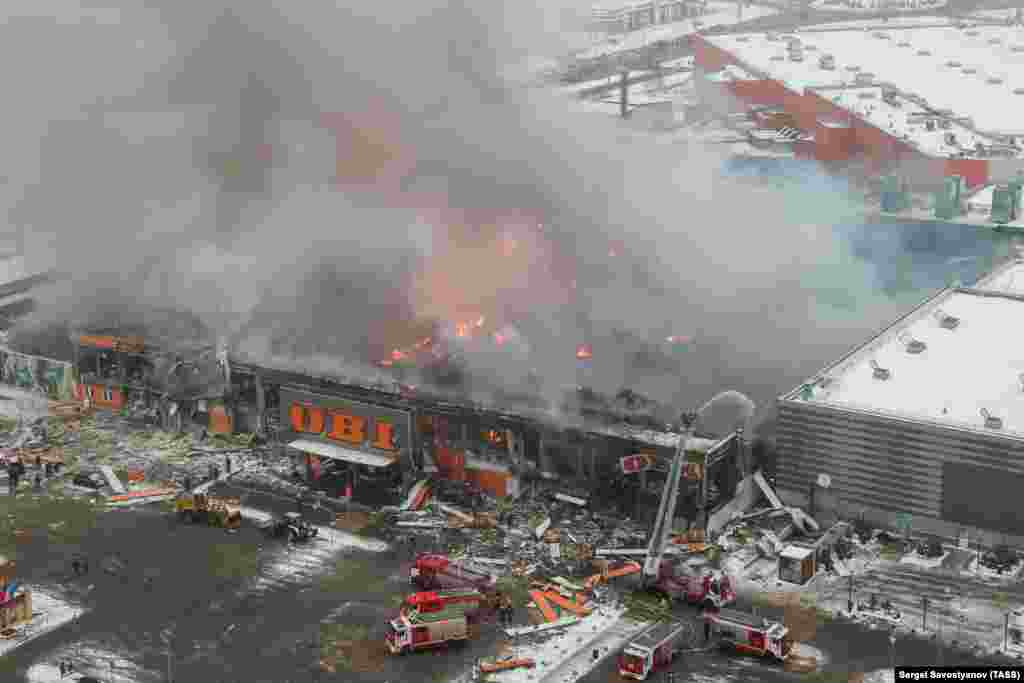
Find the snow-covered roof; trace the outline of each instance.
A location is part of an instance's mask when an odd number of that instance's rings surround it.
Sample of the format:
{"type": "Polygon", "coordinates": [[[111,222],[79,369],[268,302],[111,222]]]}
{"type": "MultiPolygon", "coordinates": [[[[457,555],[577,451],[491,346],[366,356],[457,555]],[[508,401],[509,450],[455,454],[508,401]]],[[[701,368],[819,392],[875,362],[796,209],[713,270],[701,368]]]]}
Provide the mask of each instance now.
{"type": "Polygon", "coordinates": [[[1024,296],[1024,259],[1018,258],[997,268],[982,278],[975,284],[973,288],[993,292],[1024,296]]]}
{"type": "Polygon", "coordinates": [[[854,81],[853,67],[875,75],[877,81],[891,84],[901,91],[922,97],[933,109],[952,111],[956,116],[970,117],[978,130],[998,134],[1024,134],[1024,121],[1019,114],[1024,105],[1024,27],[984,25],[962,29],[936,18],[925,24],[867,25],[860,29],[833,29],[801,30],[798,35],[804,47],[804,60],[795,62],[788,59],[785,40],[770,41],[764,33],[709,36],[704,39],[733,55],[746,66],[782,82],[797,92],[810,87],[840,86],[854,81]],[[826,70],[819,66],[818,55],[829,54],[835,58],[835,70],[826,70]]]}
{"type": "Polygon", "coordinates": [[[786,559],[803,560],[813,554],[813,549],[800,546],[790,545],[783,549],[780,555],[781,558],[786,559]]]}
{"type": "Polygon", "coordinates": [[[1001,145],[998,140],[981,135],[962,125],[953,123],[947,129],[936,125],[929,131],[924,121],[927,113],[922,107],[905,97],[893,96],[887,101],[882,98],[882,87],[856,87],[838,90],[818,91],[821,95],[843,109],[851,112],[861,119],[890,134],[907,142],[924,154],[931,156],[948,157],[965,153],[969,155],[974,154],[977,143],[987,147],[1001,145]],[[947,137],[950,132],[954,135],[952,143],[947,137]]]}
{"type": "Polygon", "coordinates": [[[825,381],[814,381],[809,393],[805,386],[784,395],[783,399],[868,411],[910,420],[1024,438],[1024,348],[1019,343],[1015,321],[1024,319],[1024,297],[985,291],[998,285],[998,279],[979,282],[977,288],[948,290],[938,294],[874,338],[818,375],[825,381]],[[985,412],[1002,421],[999,430],[986,427],[985,412]],[[951,329],[941,323],[942,318],[959,320],[951,329]],[[913,341],[924,343],[924,348],[913,354],[913,341]]]}

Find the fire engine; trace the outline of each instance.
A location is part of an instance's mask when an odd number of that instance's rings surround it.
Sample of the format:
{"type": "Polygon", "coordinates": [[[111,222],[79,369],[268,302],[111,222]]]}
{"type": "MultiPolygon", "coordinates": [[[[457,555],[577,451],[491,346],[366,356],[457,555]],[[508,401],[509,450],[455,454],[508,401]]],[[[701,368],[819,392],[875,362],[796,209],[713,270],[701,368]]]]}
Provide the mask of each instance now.
{"type": "Polygon", "coordinates": [[[453,603],[434,611],[405,611],[396,619],[390,620],[385,638],[387,646],[392,654],[403,654],[448,643],[468,640],[470,636],[470,612],[473,605],[464,603],[453,603]]]}
{"type": "Polygon", "coordinates": [[[789,657],[792,651],[793,643],[789,635],[789,630],[783,624],[735,610],[724,609],[714,613],[705,614],[705,618],[711,625],[712,637],[717,639],[721,644],[730,646],[739,652],[747,653],[783,661],[789,657]]]}
{"type": "Polygon", "coordinates": [[[675,563],[665,555],[671,536],[671,523],[677,504],[680,480],[687,465],[683,449],[686,439],[685,434],[680,440],[679,450],[671,463],[650,538],[643,567],[644,584],[666,594],[673,599],[682,599],[702,606],[706,609],[718,609],[733,602],[736,597],[731,580],[724,573],[705,571],[699,576],[681,574],[677,576],[675,563]]]}
{"type": "Polygon", "coordinates": [[[619,659],[619,672],[622,677],[645,680],[654,669],[669,664],[680,651],[690,634],[688,622],[676,621],[669,623],[660,623],[654,625],[629,642],[619,659]]]}
{"type": "Polygon", "coordinates": [[[463,589],[459,590],[418,592],[408,596],[402,604],[403,612],[410,612],[427,613],[440,611],[451,605],[464,605],[467,609],[473,607],[480,607],[484,600],[484,595],[474,589],[463,589]]]}
{"type": "Polygon", "coordinates": [[[419,554],[416,559],[413,566],[410,570],[410,583],[424,590],[439,588],[446,585],[451,586],[473,587],[483,592],[492,592],[496,585],[496,578],[491,574],[483,571],[471,569],[458,562],[451,561],[447,556],[439,554],[419,554]]]}
{"type": "Polygon", "coordinates": [[[737,597],[729,577],[720,572],[705,571],[700,575],[677,575],[675,566],[667,561],[663,561],[658,570],[658,577],[654,587],[673,598],[700,605],[706,609],[717,610],[734,602],[737,597]]]}

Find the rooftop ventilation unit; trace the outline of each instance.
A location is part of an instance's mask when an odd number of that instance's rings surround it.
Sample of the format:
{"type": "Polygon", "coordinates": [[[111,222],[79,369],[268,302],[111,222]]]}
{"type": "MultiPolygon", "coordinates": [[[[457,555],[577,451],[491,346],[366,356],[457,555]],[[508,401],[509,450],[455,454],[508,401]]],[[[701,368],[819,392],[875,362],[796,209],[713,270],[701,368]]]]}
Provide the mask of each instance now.
{"type": "Polygon", "coordinates": [[[888,34],[884,32],[877,32],[873,34],[873,38],[874,37],[878,39],[888,40],[890,38],[889,34],[888,34]]]}
{"type": "Polygon", "coordinates": [[[898,47],[903,48],[911,47],[911,43],[907,41],[900,41],[897,45],[898,47]]]}
{"type": "Polygon", "coordinates": [[[1024,392],[1024,373],[1020,373],[1018,376],[1018,380],[1020,385],[1021,391],[1024,392]]]}
{"type": "Polygon", "coordinates": [[[966,35],[972,37],[977,37],[979,34],[979,32],[975,30],[968,30],[967,32],[966,30],[966,35]]]}
{"type": "Polygon", "coordinates": [[[742,43],[746,43],[750,41],[748,36],[740,36],[736,38],[736,42],[742,43]]]}
{"type": "Polygon", "coordinates": [[[876,93],[871,91],[861,92],[857,94],[857,98],[861,100],[876,99],[876,93]]]}
{"type": "Polygon", "coordinates": [[[986,80],[986,83],[990,85],[999,85],[1003,83],[1003,79],[996,77],[991,77],[986,80]]]}
{"type": "Polygon", "coordinates": [[[940,326],[945,329],[952,330],[956,329],[960,323],[960,319],[950,315],[941,309],[938,309],[933,313],[940,326]]]}
{"type": "Polygon", "coordinates": [[[1002,43],[1002,40],[999,38],[993,38],[988,40],[988,44],[991,45],[997,45],[1002,43]]]}
{"type": "Polygon", "coordinates": [[[962,63],[958,61],[953,60],[949,60],[951,61],[946,62],[946,66],[952,68],[958,68],[962,66],[962,63]]]}
{"type": "Polygon", "coordinates": [[[785,56],[783,55],[775,55],[771,57],[771,61],[785,61],[785,56]]]}
{"type": "Polygon", "coordinates": [[[873,378],[881,380],[887,380],[891,378],[892,374],[890,370],[880,367],[876,361],[872,359],[870,365],[873,371],[873,378]]]}
{"type": "Polygon", "coordinates": [[[810,44],[806,44],[808,45],[804,45],[804,50],[807,51],[816,51],[818,50],[817,46],[810,44]]]}
{"type": "Polygon", "coordinates": [[[1018,95],[1024,95],[1024,88],[1016,88],[1013,90],[1013,94],[1018,95]]]}
{"type": "Polygon", "coordinates": [[[859,72],[861,68],[861,67],[855,65],[852,65],[845,67],[845,70],[852,72],[859,72]]]}
{"type": "Polygon", "coordinates": [[[973,75],[977,73],[977,68],[973,67],[965,67],[962,72],[966,75],[973,75]]]}
{"type": "Polygon", "coordinates": [[[1002,429],[1003,425],[1003,421],[1001,418],[991,415],[988,410],[983,408],[979,411],[984,420],[984,427],[991,429],[1002,429]]]}
{"type": "Polygon", "coordinates": [[[1011,52],[1017,53],[1024,52],[1024,45],[1018,45],[1020,44],[1011,46],[1011,52]]]}
{"type": "Polygon", "coordinates": [[[931,56],[932,52],[929,50],[920,50],[915,54],[918,56],[931,56]]]}
{"type": "Polygon", "coordinates": [[[927,348],[925,343],[918,340],[909,335],[909,333],[903,332],[898,337],[899,341],[904,344],[907,352],[911,354],[919,354],[927,348]]]}

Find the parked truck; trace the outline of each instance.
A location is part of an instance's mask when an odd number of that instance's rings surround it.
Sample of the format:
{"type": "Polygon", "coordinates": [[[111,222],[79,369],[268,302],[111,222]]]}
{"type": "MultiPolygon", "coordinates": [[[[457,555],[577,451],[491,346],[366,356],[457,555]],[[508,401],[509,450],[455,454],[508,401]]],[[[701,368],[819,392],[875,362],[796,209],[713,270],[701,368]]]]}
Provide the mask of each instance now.
{"type": "Polygon", "coordinates": [[[463,603],[454,603],[439,610],[426,612],[406,610],[397,618],[390,621],[385,638],[387,647],[392,654],[403,655],[412,652],[454,642],[463,642],[471,638],[471,606],[463,603]]]}
{"type": "Polygon", "coordinates": [[[236,498],[221,498],[187,492],[177,497],[175,506],[179,519],[196,523],[203,523],[218,527],[232,529],[240,527],[242,518],[240,508],[240,500],[236,498]]]}
{"type": "Polygon", "coordinates": [[[710,623],[712,637],[722,645],[730,646],[737,651],[783,661],[791,656],[793,645],[788,628],[780,623],[735,610],[724,609],[717,612],[705,614],[705,619],[710,623]]]}
{"type": "Polygon", "coordinates": [[[496,577],[488,572],[472,569],[459,562],[450,560],[446,555],[438,554],[419,554],[410,570],[410,582],[422,590],[428,590],[445,587],[471,587],[487,594],[494,591],[496,584],[496,577]]]}
{"type": "Polygon", "coordinates": [[[654,625],[629,642],[619,658],[619,672],[622,677],[645,681],[653,671],[669,664],[685,645],[691,634],[688,621],[674,621],[654,625]]]}

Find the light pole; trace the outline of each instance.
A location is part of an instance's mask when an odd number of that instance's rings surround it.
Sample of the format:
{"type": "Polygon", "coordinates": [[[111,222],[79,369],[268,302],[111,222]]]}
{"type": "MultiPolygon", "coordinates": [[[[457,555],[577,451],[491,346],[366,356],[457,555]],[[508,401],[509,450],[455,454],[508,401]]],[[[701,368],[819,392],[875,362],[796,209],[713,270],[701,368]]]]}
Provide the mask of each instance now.
{"type": "Polygon", "coordinates": [[[1010,613],[1006,612],[1004,619],[1004,631],[1003,648],[1003,652],[1006,653],[1008,648],[1008,629],[1010,613]]]}
{"type": "Polygon", "coordinates": [[[896,641],[895,630],[895,626],[892,626],[890,632],[889,638],[890,646],[890,660],[891,668],[895,669],[895,645],[896,641]]]}

